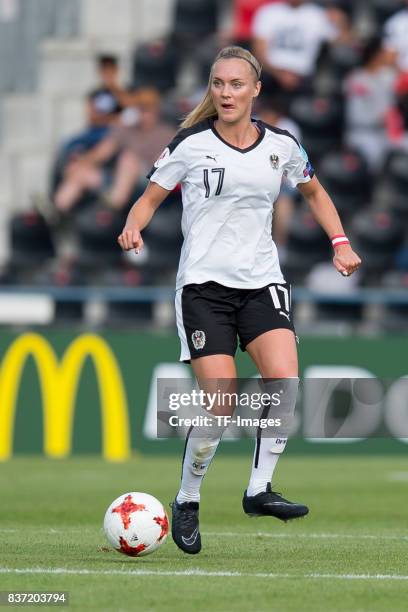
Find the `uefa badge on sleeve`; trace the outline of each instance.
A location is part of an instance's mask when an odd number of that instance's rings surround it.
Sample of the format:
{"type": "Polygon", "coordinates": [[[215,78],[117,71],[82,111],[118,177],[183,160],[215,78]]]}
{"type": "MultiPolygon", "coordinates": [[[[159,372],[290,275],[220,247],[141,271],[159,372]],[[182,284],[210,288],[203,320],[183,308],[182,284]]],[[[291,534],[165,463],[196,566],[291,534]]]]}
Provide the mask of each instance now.
{"type": "Polygon", "coordinates": [[[170,154],[170,150],[169,147],[166,147],[160,155],[158,159],[154,163],[154,167],[157,168],[161,165],[162,161],[167,158],[170,154]]]}
{"type": "Polygon", "coordinates": [[[270,160],[271,165],[274,170],[277,170],[279,167],[279,159],[278,155],[274,154],[271,154],[269,158],[270,160]]]}
{"type": "Polygon", "coordinates": [[[191,338],[195,349],[198,350],[202,350],[204,347],[206,340],[206,336],[204,331],[196,330],[192,333],[192,334],[191,338]]]}
{"type": "Polygon", "coordinates": [[[313,169],[311,164],[308,160],[305,167],[305,168],[303,172],[303,175],[305,178],[309,176],[312,177],[313,175],[313,169]]]}

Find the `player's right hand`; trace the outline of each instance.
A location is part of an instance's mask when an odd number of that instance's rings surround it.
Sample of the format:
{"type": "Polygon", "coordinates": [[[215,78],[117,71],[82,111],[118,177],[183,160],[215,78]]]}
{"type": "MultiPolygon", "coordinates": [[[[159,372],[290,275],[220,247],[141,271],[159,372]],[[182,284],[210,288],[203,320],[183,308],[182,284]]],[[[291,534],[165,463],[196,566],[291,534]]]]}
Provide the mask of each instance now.
{"type": "Polygon", "coordinates": [[[144,243],[139,230],[135,229],[130,229],[125,227],[121,233],[118,238],[118,242],[121,248],[126,251],[130,250],[135,249],[136,254],[140,253],[143,247],[144,243]]]}

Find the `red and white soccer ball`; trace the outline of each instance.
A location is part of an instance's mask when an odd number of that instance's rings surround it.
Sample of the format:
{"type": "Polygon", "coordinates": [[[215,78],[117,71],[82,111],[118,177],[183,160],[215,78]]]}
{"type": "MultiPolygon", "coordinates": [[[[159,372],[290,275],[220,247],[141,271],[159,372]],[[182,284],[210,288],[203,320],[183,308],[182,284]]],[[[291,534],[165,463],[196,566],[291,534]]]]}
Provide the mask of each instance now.
{"type": "Polygon", "coordinates": [[[168,517],[162,503],[150,494],[139,492],[130,492],[122,495],[113,501],[107,510],[104,519],[104,529],[106,537],[113,548],[122,553],[134,557],[143,556],[151,553],[159,548],[165,542],[169,529],[168,517]]]}

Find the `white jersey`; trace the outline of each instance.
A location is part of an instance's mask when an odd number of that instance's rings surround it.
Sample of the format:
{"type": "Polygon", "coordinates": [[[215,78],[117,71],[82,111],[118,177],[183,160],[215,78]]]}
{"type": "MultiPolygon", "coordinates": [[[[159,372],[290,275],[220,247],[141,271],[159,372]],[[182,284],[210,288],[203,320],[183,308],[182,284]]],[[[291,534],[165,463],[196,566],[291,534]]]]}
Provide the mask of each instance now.
{"type": "Polygon", "coordinates": [[[267,56],[269,63],[277,68],[288,70],[303,76],[308,76],[313,74],[316,62],[322,43],[335,39],[338,35],[338,31],[330,21],[325,10],[316,4],[308,3],[295,7],[282,3],[262,6],[255,14],[252,27],[252,33],[255,38],[265,39],[267,43],[267,56]]]}
{"type": "Polygon", "coordinates": [[[408,71],[408,9],[403,9],[395,14],[386,21],[384,28],[384,44],[387,49],[397,52],[397,63],[399,68],[404,71],[408,71]]]}
{"type": "Polygon", "coordinates": [[[274,282],[284,282],[278,259],[277,250],[271,236],[273,205],[279,194],[283,174],[293,186],[310,181],[314,172],[304,150],[290,133],[268,125],[261,121],[256,122],[259,132],[257,142],[245,149],[241,149],[226,142],[216,131],[213,119],[207,119],[189,128],[181,130],[160,156],[148,176],[151,180],[167,190],[172,190],[181,182],[183,208],[182,229],[184,240],[180,258],[176,289],[180,288],[187,284],[213,281],[228,287],[249,289],[262,287],[274,282]]]}

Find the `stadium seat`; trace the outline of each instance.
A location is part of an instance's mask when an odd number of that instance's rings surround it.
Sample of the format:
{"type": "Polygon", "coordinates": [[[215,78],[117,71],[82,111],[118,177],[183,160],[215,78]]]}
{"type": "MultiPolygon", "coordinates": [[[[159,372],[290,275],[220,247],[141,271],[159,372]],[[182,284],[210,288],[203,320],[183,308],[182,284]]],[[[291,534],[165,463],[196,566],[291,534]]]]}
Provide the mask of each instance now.
{"type": "Polygon", "coordinates": [[[404,9],[407,3],[403,0],[371,0],[370,3],[371,10],[373,11],[373,16],[375,20],[377,28],[381,28],[386,20],[399,10],[404,9]]]}
{"type": "Polygon", "coordinates": [[[301,283],[316,263],[325,261],[330,257],[331,251],[331,245],[325,233],[308,210],[301,210],[296,212],[290,223],[286,248],[286,256],[283,263],[284,273],[290,282],[301,283]]]}
{"type": "Polygon", "coordinates": [[[180,124],[180,118],[184,116],[193,109],[193,105],[187,96],[181,96],[174,91],[165,96],[163,99],[161,107],[161,117],[163,121],[174,126],[176,130],[180,124]]]}
{"type": "Polygon", "coordinates": [[[146,87],[153,87],[163,92],[173,89],[176,85],[178,66],[178,54],[175,45],[164,39],[161,39],[150,42],[141,44],[137,48],[134,55],[133,64],[133,88],[146,87]]]}
{"type": "Polygon", "coordinates": [[[204,37],[215,33],[217,29],[217,0],[176,0],[174,8],[173,29],[173,33],[178,41],[181,39],[186,39],[197,42],[197,37],[204,37]]]}
{"type": "Polygon", "coordinates": [[[404,234],[403,227],[397,218],[387,211],[370,211],[366,212],[362,212],[353,219],[352,226],[353,246],[362,259],[363,263],[361,270],[363,279],[362,284],[372,284],[379,283],[384,272],[393,267],[396,254],[403,240],[404,234]]]}
{"type": "Polygon", "coordinates": [[[336,97],[302,96],[295,99],[291,105],[290,109],[290,113],[292,117],[300,126],[302,133],[302,142],[312,161],[316,162],[331,150],[339,149],[341,143],[342,131],[342,109],[340,101],[336,97]]]}
{"type": "Polygon", "coordinates": [[[344,151],[330,153],[322,159],[319,168],[319,178],[332,198],[340,214],[346,216],[356,212],[369,202],[370,196],[370,177],[367,165],[363,157],[355,151],[349,150],[342,150],[344,151]]]}
{"type": "Polygon", "coordinates": [[[209,76],[214,59],[220,50],[221,49],[218,39],[212,38],[207,40],[205,45],[199,45],[194,51],[194,56],[197,67],[198,84],[200,84],[204,87],[207,85],[209,76]]]}
{"type": "Polygon", "coordinates": [[[317,0],[316,3],[327,9],[336,8],[340,9],[349,15],[352,15],[355,5],[354,0],[317,0]]]}
{"type": "Polygon", "coordinates": [[[77,214],[75,221],[79,244],[78,256],[79,264],[85,268],[89,268],[102,269],[107,266],[117,264],[122,260],[122,253],[117,243],[117,237],[122,230],[124,223],[124,216],[117,211],[109,210],[97,202],[77,214]]]}
{"type": "Polygon", "coordinates": [[[13,216],[11,223],[11,248],[13,261],[22,265],[32,266],[36,266],[46,260],[54,257],[55,252],[50,229],[45,220],[41,215],[36,212],[29,212],[13,216]]]}
{"type": "Polygon", "coordinates": [[[181,230],[181,219],[182,207],[180,195],[179,191],[174,191],[166,200],[166,201],[157,211],[148,226],[144,231],[143,237],[148,250],[147,268],[154,276],[157,280],[176,270],[180,254],[183,238],[181,230]]]}
{"type": "Polygon", "coordinates": [[[391,156],[387,165],[386,178],[389,188],[389,203],[392,210],[402,222],[408,222],[408,153],[399,152],[391,156]]]}
{"type": "Polygon", "coordinates": [[[4,270],[2,272],[0,282],[3,284],[28,284],[41,282],[41,276],[43,269],[51,262],[55,255],[55,249],[50,229],[45,220],[41,215],[36,212],[35,211],[19,214],[13,216],[10,223],[10,255],[4,270]]]}
{"type": "Polygon", "coordinates": [[[357,46],[353,46],[349,44],[339,44],[333,45],[327,45],[321,61],[321,68],[324,72],[325,79],[326,83],[325,87],[325,91],[338,96],[342,95],[343,91],[343,82],[345,77],[350,71],[358,66],[361,59],[361,51],[357,46]]]}

